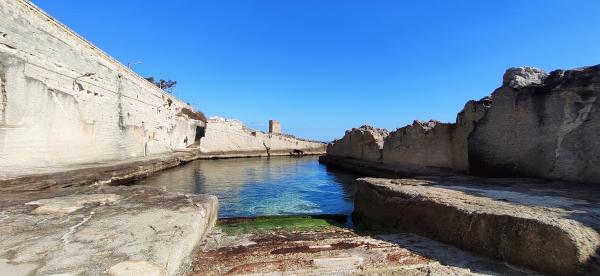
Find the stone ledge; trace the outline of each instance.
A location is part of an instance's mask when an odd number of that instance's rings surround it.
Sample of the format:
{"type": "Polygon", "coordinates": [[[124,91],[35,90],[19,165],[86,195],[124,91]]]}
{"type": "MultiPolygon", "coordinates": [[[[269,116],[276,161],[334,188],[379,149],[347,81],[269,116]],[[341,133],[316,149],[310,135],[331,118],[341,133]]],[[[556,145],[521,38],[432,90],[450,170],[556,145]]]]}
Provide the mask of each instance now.
{"type": "Polygon", "coordinates": [[[213,196],[172,194],[142,186],[130,187],[97,186],[54,189],[50,192],[0,193],[0,271],[13,275],[48,275],[65,273],[71,275],[102,275],[107,272],[119,275],[118,271],[154,271],[161,275],[183,275],[189,268],[192,254],[196,246],[208,233],[216,221],[218,206],[217,198],[213,196]],[[35,210],[43,206],[45,211],[41,213],[35,210]],[[70,209],[67,205],[74,205],[70,209]]]}
{"type": "Polygon", "coordinates": [[[65,187],[80,186],[98,183],[106,184],[110,183],[114,184],[118,184],[143,178],[160,171],[179,166],[199,158],[198,152],[193,151],[188,152],[179,152],[141,158],[135,158],[123,161],[108,161],[103,163],[55,168],[49,168],[36,174],[0,178],[0,192],[5,191],[29,191],[40,190],[55,187],[65,187]]]}
{"type": "Polygon", "coordinates": [[[564,275],[585,274],[600,274],[600,265],[598,253],[600,246],[600,236],[597,232],[600,228],[600,204],[598,204],[597,191],[589,191],[583,188],[578,191],[570,191],[560,184],[546,183],[535,183],[516,179],[490,180],[470,178],[385,179],[362,178],[356,195],[354,216],[360,225],[371,225],[416,233],[481,254],[485,254],[494,258],[529,267],[544,273],[564,275]]]}

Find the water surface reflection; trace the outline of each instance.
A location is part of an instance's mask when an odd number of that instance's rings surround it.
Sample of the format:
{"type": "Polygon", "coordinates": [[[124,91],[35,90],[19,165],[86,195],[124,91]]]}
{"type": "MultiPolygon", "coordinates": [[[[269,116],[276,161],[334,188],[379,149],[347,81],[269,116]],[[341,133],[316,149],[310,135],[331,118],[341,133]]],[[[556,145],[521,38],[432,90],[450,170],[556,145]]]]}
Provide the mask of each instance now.
{"type": "Polygon", "coordinates": [[[138,182],[138,184],[159,186],[169,191],[189,193],[203,193],[216,195],[219,199],[220,208],[219,217],[226,217],[302,214],[351,214],[353,207],[353,197],[356,185],[355,180],[356,176],[330,169],[319,163],[316,155],[301,158],[275,157],[270,159],[264,158],[231,159],[213,160],[198,160],[181,167],[166,171],[138,182]]]}

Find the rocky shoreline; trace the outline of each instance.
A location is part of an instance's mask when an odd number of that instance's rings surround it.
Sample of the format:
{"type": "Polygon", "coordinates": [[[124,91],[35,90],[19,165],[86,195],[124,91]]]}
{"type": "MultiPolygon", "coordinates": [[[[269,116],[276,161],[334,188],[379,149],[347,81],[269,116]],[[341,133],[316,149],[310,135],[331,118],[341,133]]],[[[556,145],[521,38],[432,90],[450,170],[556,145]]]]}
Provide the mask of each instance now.
{"type": "Polygon", "coordinates": [[[389,132],[368,126],[364,126],[347,131],[344,137],[329,144],[326,155],[372,162],[374,167],[390,168],[409,174],[435,174],[436,170],[449,170],[460,173],[492,177],[533,177],[594,184],[600,184],[600,144],[595,138],[600,131],[600,103],[597,99],[600,92],[600,65],[570,70],[557,70],[548,74],[538,69],[527,67],[508,69],[504,76],[502,85],[489,96],[477,101],[469,101],[458,115],[455,123],[443,123],[433,120],[427,122],[415,121],[411,125],[389,132]]]}
{"type": "Polygon", "coordinates": [[[527,67],[508,69],[504,75],[502,85],[489,96],[477,101],[469,101],[458,115],[455,123],[443,123],[433,120],[427,122],[419,121],[391,132],[369,126],[364,126],[347,131],[344,137],[329,144],[325,156],[320,157],[320,162],[365,176],[380,177],[361,179],[355,198],[354,219],[359,226],[414,233],[470,251],[553,275],[587,275],[600,273],[600,223],[596,214],[600,214],[600,186],[600,144],[596,138],[600,130],[600,65],[568,70],[557,70],[548,74],[538,69],[527,67]]]}

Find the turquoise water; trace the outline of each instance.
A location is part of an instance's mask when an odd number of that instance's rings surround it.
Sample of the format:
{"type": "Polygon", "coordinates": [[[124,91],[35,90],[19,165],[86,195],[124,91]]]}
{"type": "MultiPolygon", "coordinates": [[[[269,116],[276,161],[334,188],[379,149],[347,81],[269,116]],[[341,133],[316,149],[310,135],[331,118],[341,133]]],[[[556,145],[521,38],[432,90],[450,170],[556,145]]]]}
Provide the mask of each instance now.
{"type": "Polygon", "coordinates": [[[316,155],[299,158],[282,157],[209,160],[198,160],[177,168],[163,172],[140,181],[136,184],[157,186],[169,191],[188,193],[201,193],[216,195],[219,199],[219,217],[237,217],[275,215],[314,214],[350,214],[353,209],[353,197],[356,185],[355,180],[356,176],[336,170],[329,169],[319,163],[316,155]]]}

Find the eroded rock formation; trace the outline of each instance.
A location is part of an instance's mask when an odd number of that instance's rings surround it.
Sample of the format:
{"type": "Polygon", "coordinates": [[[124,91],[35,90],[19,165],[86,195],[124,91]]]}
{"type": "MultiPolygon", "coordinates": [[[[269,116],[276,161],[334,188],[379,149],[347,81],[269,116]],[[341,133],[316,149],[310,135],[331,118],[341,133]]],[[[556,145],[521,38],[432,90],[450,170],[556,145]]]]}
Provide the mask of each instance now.
{"type": "Polygon", "coordinates": [[[427,122],[414,121],[412,125],[409,125],[392,132],[385,140],[383,148],[383,160],[384,164],[400,168],[405,171],[410,172],[424,172],[427,170],[435,170],[441,168],[453,168],[455,163],[454,159],[453,139],[455,128],[455,124],[441,123],[438,121],[431,120],[427,122]]]}
{"type": "Polygon", "coordinates": [[[503,85],[492,93],[493,106],[478,123],[468,139],[470,171],[475,174],[490,176],[520,176],[539,177],[600,184],[600,119],[600,65],[566,71],[558,70],[548,74],[536,69],[528,68],[513,68],[508,70],[504,77],[503,85]]]}
{"type": "Polygon", "coordinates": [[[597,99],[600,95],[600,65],[566,71],[558,70],[548,74],[538,69],[529,67],[509,68],[504,75],[502,86],[495,90],[490,97],[468,102],[458,115],[455,123],[425,122],[416,121],[411,125],[396,130],[381,142],[381,135],[377,136],[371,127],[349,130],[343,138],[329,145],[327,155],[346,157],[368,161],[383,161],[372,165],[413,174],[432,174],[441,169],[495,177],[520,176],[547,178],[589,183],[600,183],[600,140],[596,139],[600,131],[600,103],[597,99]]]}
{"type": "Polygon", "coordinates": [[[376,128],[364,124],[363,126],[347,131],[342,139],[334,141],[327,146],[327,154],[329,155],[341,157],[346,157],[369,161],[378,162],[382,160],[382,151],[384,143],[384,140],[389,134],[388,130],[376,128]]]}

